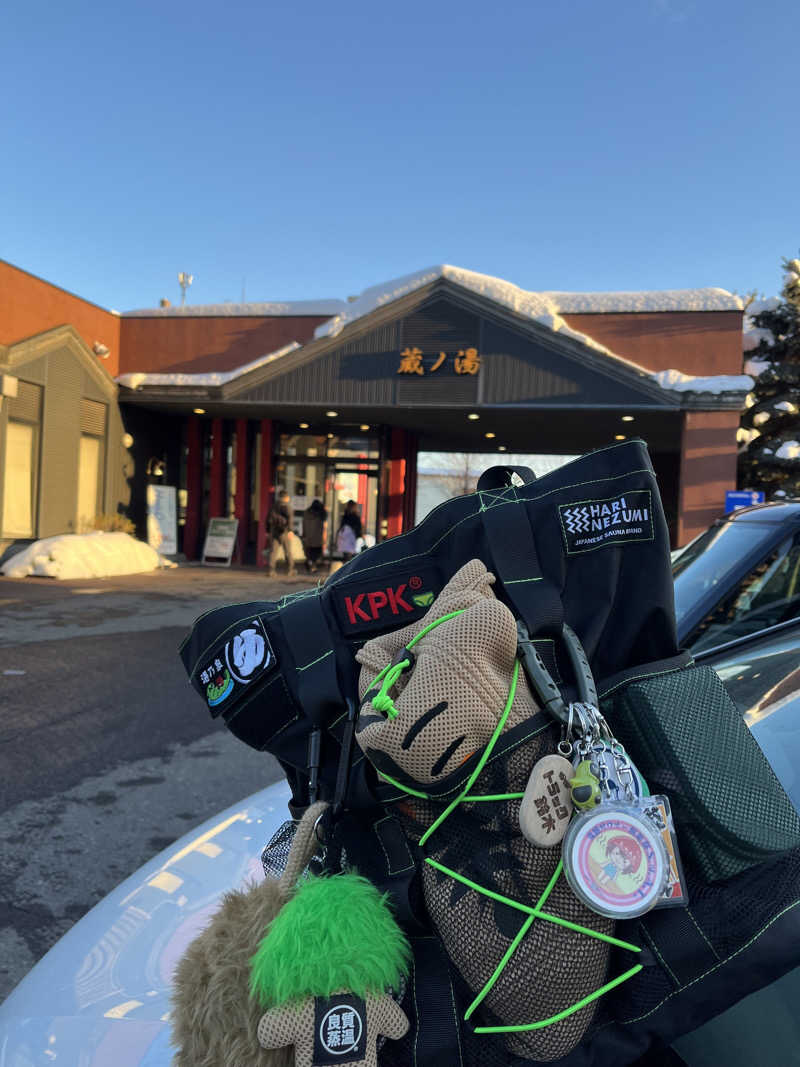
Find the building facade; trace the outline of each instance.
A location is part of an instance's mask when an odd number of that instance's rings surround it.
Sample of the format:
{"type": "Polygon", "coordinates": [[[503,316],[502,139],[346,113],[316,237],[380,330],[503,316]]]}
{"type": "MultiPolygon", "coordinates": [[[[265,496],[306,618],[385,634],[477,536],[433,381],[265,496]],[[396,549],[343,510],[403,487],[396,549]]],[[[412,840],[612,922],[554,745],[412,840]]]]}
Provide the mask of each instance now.
{"type": "Polygon", "coordinates": [[[748,385],[742,368],[742,310],[738,299],[720,290],[606,294],[528,293],[504,281],[445,266],[377,287],[353,302],[328,301],[169,308],[117,314],[96,307],[7,264],[0,265],[0,380],[19,383],[0,409],[0,543],[83,528],[93,501],[97,513],[125,512],[145,535],[147,484],[171,484],[178,490],[180,551],[197,559],[209,518],[226,515],[240,520],[235,560],[263,565],[266,545],[265,517],[277,489],[288,490],[298,514],[316,497],[328,507],[330,546],[346,500],[358,502],[366,531],[381,539],[414,524],[418,451],[578,454],[628,436],[644,437],[656,469],[674,544],[684,544],[723,510],[725,491],[736,486],[736,432],[748,385]]]}

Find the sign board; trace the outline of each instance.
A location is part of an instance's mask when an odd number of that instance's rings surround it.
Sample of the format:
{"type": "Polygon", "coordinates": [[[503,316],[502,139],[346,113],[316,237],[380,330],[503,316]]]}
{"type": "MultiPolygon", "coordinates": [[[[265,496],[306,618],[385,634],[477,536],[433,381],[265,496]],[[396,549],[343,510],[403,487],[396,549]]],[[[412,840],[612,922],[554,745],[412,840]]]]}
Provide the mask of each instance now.
{"type": "Polygon", "coordinates": [[[147,507],[147,538],[148,544],[162,554],[169,556],[177,554],[177,531],[176,486],[154,485],[147,485],[146,495],[147,507]]]}
{"type": "Polygon", "coordinates": [[[208,525],[201,562],[205,565],[216,566],[230,566],[231,560],[235,545],[238,527],[238,519],[220,518],[211,518],[208,525]]]}
{"type": "Polygon", "coordinates": [[[729,513],[740,508],[747,507],[765,502],[765,495],[763,491],[754,491],[746,490],[744,491],[730,491],[726,492],[725,501],[725,514],[729,513]]]}

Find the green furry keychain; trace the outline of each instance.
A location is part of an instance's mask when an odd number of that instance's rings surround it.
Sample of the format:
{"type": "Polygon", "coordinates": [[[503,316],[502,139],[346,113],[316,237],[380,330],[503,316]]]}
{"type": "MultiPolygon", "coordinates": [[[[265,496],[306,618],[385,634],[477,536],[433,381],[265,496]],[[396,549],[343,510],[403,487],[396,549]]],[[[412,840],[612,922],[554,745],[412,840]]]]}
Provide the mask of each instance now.
{"type": "Polygon", "coordinates": [[[408,1031],[408,1019],[387,990],[398,990],[409,969],[411,951],[384,898],[368,880],[353,872],[327,877],[309,877],[299,884],[296,892],[275,917],[252,960],[250,994],[265,1011],[258,1024],[258,1041],[263,1048],[295,1047],[295,1067],[319,1067],[329,1064],[377,1066],[376,1043],[380,1035],[397,1040],[408,1031]]]}

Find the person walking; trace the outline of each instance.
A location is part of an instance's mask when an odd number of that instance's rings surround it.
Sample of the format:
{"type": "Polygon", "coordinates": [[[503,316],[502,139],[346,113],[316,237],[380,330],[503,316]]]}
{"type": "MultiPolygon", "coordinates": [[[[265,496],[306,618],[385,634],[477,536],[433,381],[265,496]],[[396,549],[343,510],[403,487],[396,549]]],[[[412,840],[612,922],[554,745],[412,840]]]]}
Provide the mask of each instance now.
{"type": "Polygon", "coordinates": [[[268,571],[268,577],[274,577],[276,572],[276,565],[279,551],[282,547],[287,563],[287,575],[290,577],[295,575],[295,567],[292,547],[292,533],[293,513],[289,495],[285,491],[279,494],[270,511],[267,520],[268,530],[271,540],[268,571]]]}
{"type": "Polygon", "coordinates": [[[362,535],[362,523],[359,512],[359,505],[353,500],[349,500],[346,504],[337,535],[337,549],[341,554],[345,562],[352,558],[356,553],[357,541],[362,535]]]}
{"type": "Polygon", "coordinates": [[[325,539],[325,529],[327,518],[327,511],[319,499],[314,499],[310,506],[303,512],[303,532],[302,536],[306,560],[306,566],[309,573],[317,571],[325,539]]]}

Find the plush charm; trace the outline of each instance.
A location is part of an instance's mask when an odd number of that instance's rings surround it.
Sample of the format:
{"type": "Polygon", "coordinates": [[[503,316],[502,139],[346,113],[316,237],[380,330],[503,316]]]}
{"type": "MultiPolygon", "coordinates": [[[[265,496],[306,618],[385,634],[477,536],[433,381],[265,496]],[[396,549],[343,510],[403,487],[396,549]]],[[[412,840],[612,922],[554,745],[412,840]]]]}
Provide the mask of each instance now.
{"type": "Polygon", "coordinates": [[[410,949],[384,898],[368,880],[352,872],[328,877],[306,879],[271,924],[252,961],[251,996],[266,1010],[259,1021],[257,1035],[262,1048],[295,1047],[295,1067],[326,1067],[331,1064],[377,1066],[377,1040],[381,1036],[397,1040],[408,1031],[409,1021],[388,990],[398,990],[409,969],[410,949]]]}
{"type": "Polygon", "coordinates": [[[269,925],[291,897],[302,874],[317,848],[314,825],[327,806],[324,802],[309,807],[298,826],[285,869],[280,879],[269,878],[244,888],[226,893],[219,908],[208,925],[189,946],[179,963],[173,979],[172,1006],[172,1042],[177,1048],[172,1067],[292,1067],[291,1049],[266,1050],[257,1041],[257,1029],[262,1010],[249,996],[252,957],[269,925]]]}

